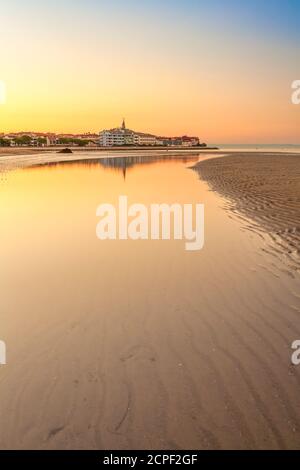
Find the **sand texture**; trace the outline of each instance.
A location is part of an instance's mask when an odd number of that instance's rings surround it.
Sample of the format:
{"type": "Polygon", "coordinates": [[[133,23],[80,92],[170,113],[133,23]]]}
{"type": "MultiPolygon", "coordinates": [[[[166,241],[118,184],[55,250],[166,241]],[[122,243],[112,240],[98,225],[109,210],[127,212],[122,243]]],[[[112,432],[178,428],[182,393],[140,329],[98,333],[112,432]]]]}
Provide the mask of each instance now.
{"type": "Polygon", "coordinates": [[[299,270],[300,238],[300,155],[291,155],[255,154],[230,155],[225,158],[218,158],[204,161],[197,164],[196,168],[202,179],[208,182],[211,188],[229,200],[228,208],[235,213],[246,217],[253,221],[252,228],[256,230],[262,230],[268,233],[274,242],[274,253],[288,259],[295,268],[299,270]]]}

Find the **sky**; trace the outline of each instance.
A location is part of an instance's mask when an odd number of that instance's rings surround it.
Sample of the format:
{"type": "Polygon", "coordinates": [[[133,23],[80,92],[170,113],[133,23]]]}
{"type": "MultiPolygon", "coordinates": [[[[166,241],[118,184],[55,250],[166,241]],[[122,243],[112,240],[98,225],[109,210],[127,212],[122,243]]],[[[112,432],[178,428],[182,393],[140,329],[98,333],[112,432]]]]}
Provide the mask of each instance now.
{"type": "Polygon", "coordinates": [[[0,132],[24,131],[79,132],[94,132],[119,125],[125,116],[128,128],[162,135],[198,135],[202,141],[210,143],[300,143],[300,106],[291,104],[292,82],[300,78],[300,0],[267,0],[269,2],[240,0],[181,0],[109,0],[1,0],[0,13],[0,40],[1,54],[0,79],[6,84],[6,102],[0,106],[0,132]]]}

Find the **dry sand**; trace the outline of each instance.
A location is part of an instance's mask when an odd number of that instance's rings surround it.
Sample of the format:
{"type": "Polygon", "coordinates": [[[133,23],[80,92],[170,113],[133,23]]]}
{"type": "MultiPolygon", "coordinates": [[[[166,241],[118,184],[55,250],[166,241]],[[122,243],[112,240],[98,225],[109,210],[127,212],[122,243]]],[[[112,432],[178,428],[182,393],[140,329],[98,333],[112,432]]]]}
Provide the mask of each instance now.
{"type": "Polygon", "coordinates": [[[286,258],[294,268],[299,269],[300,263],[300,155],[294,154],[244,153],[246,154],[230,155],[225,158],[217,158],[200,162],[195,167],[202,179],[208,182],[211,188],[229,200],[228,209],[236,214],[247,217],[252,223],[251,228],[255,230],[264,230],[275,242],[273,251],[275,255],[286,258]]]}

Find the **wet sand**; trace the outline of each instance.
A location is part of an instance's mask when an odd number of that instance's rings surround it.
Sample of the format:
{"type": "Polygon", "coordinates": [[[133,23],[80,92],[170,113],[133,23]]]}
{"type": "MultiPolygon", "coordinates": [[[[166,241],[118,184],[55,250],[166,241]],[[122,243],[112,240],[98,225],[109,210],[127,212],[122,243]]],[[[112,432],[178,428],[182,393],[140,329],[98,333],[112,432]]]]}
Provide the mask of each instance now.
{"type": "MultiPolygon", "coordinates": [[[[296,271],[284,262],[283,256],[273,256],[274,243],[264,227],[245,215],[223,210],[232,206],[235,200],[209,189],[208,183],[188,168],[195,162],[159,161],[151,165],[137,163],[123,176],[122,167],[113,171],[96,163],[43,166],[8,172],[1,184],[0,280],[2,288],[0,303],[0,336],[7,344],[7,365],[0,368],[0,449],[259,449],[300,448],[300,367],[291,366],[291,343],[300,337],[300,289],[296,271]],[[115,201],[121,191],[135,201],[147,204],[154,202],[204,202],[206,222],[205,245],[203,251],[192,253],[186,252],[181,241],[114,241],[102,243],[95,236],[95,208],[103,201],[115,201]]],[[[216,162],[220,167],[233,157],[199,163],[199,169],[212,168],[216,162]]],[[[252,180],[247,181],[251,194],[252,180]]]]}
{"type": "Polygon", "coordinates": [[[201,178],[209,183],[210,187],[228,200],[227,208],[238,216],[246,217],[249,221],[249,229],[261,231],[268,234],[274,242],[274,254],[287,260],[291,268],[299,270],[300,266],[300,155],[290,154],[246,153],[235,155],[229,155],[224,158],[218,158],[199,162],[195,167],[201,178]]]}

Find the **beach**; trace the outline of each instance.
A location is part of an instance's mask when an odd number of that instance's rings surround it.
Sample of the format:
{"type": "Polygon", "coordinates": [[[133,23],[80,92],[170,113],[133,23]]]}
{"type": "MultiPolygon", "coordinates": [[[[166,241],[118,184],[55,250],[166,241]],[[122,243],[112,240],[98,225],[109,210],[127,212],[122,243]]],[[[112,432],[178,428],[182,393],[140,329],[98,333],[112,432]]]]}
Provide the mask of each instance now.
{"type": "Polygon", "coordinates": [[[284,452],[256,452],[300,449],[300,0],[246,1],[74,1],[2,0],[1,5],[0,146],[0,468],[9,468],[14,458],[21,464],[60,463],[120,464],[133,468],[140,464],[199,464],[210,469],[209,462],[225,466],[231,458],[241,467],[243,458],[254,466],[256,458],[266,465],[289,463],[284,452]]]}
{"type": "MultiPolygon", "coordinates": [[[[7,365],[0,367],[0,448],[5,449],[295,449],[300,449],[300,368],[291,364],[291,343],[300,337],[299,247],[297,229],[299,225],[299,156],[254,154],[158,156],[126,158],[106,157],[96,152],[93,159],[83,153],[77,161],[48,162],[48,156],[38,155],[22,166],[14,166],[17,159],[11,156],[11,167],[0,180],[1,261],[0,280],[3,287],[0,303],[1,338],[7,345],[7,365]],[[96,236],[96,209],[100,203],[115,203],[121,194],[127,195],[130,203],[203,203],[205,207],[205,243],[202,251],[185,252],[182,240],[99,240],[96,236]]],[[[52,158],[73,156],[53,154],[52,158]]]]}

